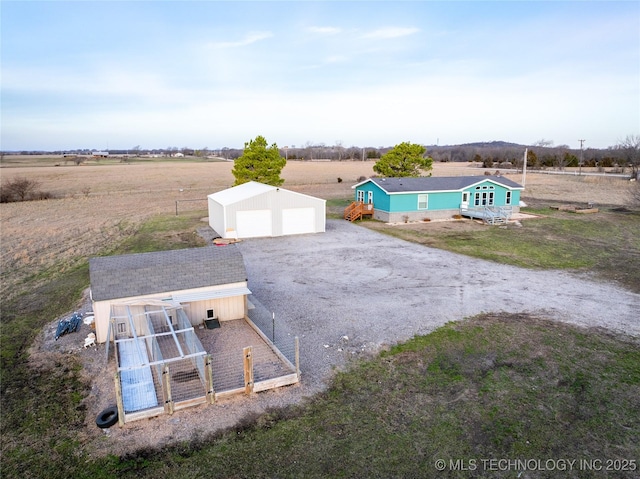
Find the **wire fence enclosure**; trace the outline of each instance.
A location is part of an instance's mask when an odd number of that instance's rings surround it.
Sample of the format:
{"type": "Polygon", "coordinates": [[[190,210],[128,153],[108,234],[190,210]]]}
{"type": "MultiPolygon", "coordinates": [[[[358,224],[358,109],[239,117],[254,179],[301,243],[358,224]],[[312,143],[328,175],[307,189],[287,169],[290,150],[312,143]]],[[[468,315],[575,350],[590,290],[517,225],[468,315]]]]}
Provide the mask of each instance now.
{"type": "Polygon", "coordinates": [[[153,304],[125,304],[112,306],[107,355],[109,355],[109,341],[113,341],[117,367],[115,383],[120,424],[162,414],[172,414],[178,410],[205,403],[214,404],[216,400],[237,394],[249,394],[299,382],[299,366],[298,340],[288,335],[279,342],[285,347],[286,354],[249,318],[221,322],[213,330],[202,326],[194,328],[180,304],[158,301],[153,304]]]}

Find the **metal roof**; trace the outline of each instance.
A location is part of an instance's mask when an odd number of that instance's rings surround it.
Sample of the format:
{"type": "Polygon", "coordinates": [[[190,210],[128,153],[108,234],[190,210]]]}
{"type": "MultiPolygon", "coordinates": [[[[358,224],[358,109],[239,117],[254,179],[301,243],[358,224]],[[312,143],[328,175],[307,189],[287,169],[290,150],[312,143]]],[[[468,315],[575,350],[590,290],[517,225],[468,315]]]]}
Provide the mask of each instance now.
{"type": "Polygon", "coordinates": [[[90,258],[89,262],[92,299],[98,301],[154,294],[169,293],[183,290],[241,282],[247,281],[247,274],[242,256],[236,245],[225,245],[146,253],[90,258]]]}
{"type": "Polygon", "coordinates": [[[295,195],[315,199],[318,203],[327,201],[326,200],[318,198],[312,196],[278,187],[273,186],[253,181],[249,181],[240,185],[208,195],[208,198],[224,206],[230,205],[253,197],[274,191],[284,192],[291,195],[295,195]]]}
{"type": "Polygon", "coordinates": [[[354,186],[359,186],[367,181],[371,181],[388,193],[403,193],[426,192],[449,191],[458,191],[486,181],[490,181],[511,189],[524,189],[521,185],[504,177],[491,175],[492,176],[467,176],[445,177],[396,177],[374,178],[369,179],[354,186]]]}
{"type": "Polygon", "coordinates": [[[250,290],[246,287],[237,287],[235,288],[230,288],[211,291],[197,292],[193,293],[175,294],[172,295],[172,299],[180,303],[199,301],[232,297],[248,295],[252,294],[250,290]]]}
{"type": "Polygon", "coordinates": [[[269,185],[253,181],[249,181],[240,185],[230,188],[208,195],[208,197],[223,205],[228,205],[277,189],[276,187],[269,185]]]}

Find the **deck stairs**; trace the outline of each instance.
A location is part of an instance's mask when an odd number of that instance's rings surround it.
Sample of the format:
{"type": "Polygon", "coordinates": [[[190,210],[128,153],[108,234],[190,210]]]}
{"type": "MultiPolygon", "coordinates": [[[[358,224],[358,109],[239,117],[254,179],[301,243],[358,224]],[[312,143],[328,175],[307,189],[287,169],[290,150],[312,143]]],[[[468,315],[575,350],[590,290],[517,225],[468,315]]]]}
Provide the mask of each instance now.
{"type": "Polygon", "coordinates": [[[484,207],[468,208],[460,208],[460,215],[463,216],[480,219],[486,224],[491,225],[502,225],[507,223],[511,217],[513,211],[511,207],[482,206],[484,207]]]}
{"type": "Polygon", "coordinates": [[[366,216],[373,216],[373,204],[369,203],[364,203],[360,201],[353,201],[344,211],[344,219],[353,222],[366,216]]]}

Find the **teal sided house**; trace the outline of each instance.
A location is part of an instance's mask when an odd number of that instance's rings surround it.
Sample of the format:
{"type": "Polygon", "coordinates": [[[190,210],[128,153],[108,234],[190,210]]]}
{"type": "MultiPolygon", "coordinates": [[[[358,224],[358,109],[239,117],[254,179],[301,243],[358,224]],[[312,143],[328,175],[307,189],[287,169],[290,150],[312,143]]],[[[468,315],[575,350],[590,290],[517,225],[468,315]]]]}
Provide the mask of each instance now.
{"type": "Polygon", "coordinates": [[[355,201],[345,211],[345,218],[352,221],[368,214],[378,220],[392,223],[396,222],[419,221],[450,218],[455,215],[480,218],[491,224],[504,222],[514,213],[519,211],[520,194],[524,187],[515,182],[500,176],[462,176],[458,177],[437,177],[371,178],[354,185],[355,193],[355,201]]]}

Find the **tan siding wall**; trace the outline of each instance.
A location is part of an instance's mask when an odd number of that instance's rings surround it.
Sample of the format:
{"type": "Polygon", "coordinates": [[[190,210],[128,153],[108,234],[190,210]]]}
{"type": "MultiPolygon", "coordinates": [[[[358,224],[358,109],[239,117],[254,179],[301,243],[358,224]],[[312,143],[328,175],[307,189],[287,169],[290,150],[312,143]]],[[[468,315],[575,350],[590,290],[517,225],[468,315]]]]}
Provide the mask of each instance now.
{"type": "Polygon", "coordinates": [[[97,301],[93,303],[93,308],[96,331],[96,340],[98,343],[102,343],[106,342],[108,330],[110,311],[110,301],[97,301]]]}
{"type": "Polygon", "coordinates": [[[204,323],[204,321],[207,317],[206,313],[208,309],[213,309],[216,317],[222,321],[238,319],[242,319],[245,315],[245,302],[246,296],[238,296],[234,297],[187,303],[183,303],[184,309],[191,323],[194,327],[204,323]]]}
{"type": "MultiPolygon", "coordinates": [[[[93,307],[96,329],[96,339],[97,343],[103,343],[107,340],[107,336],[111,311],[111,303],[115,304],[137,300],[152,299],[158,300],[170,298],[174,294],[187,294],[211,291],[217,291],[247,286],[246,281],[219,286],[184,290],[144,296],[140,296],[106,301],[93,301],[93,307]]],[[[206,315],[206,310],[212,308],[220,320],[242,319],[246,313],[246,295],[187,303],[183,303],[183,307],[193,326],[201,325],[206,315]]],[[[146,326],[146,320],[144,316],[138,316],[134,318],[140,331],[148,332],[146,326]]],[[[131,306],[131,310],[136,314],[145,310],[143,306],[131,306]]]]}

